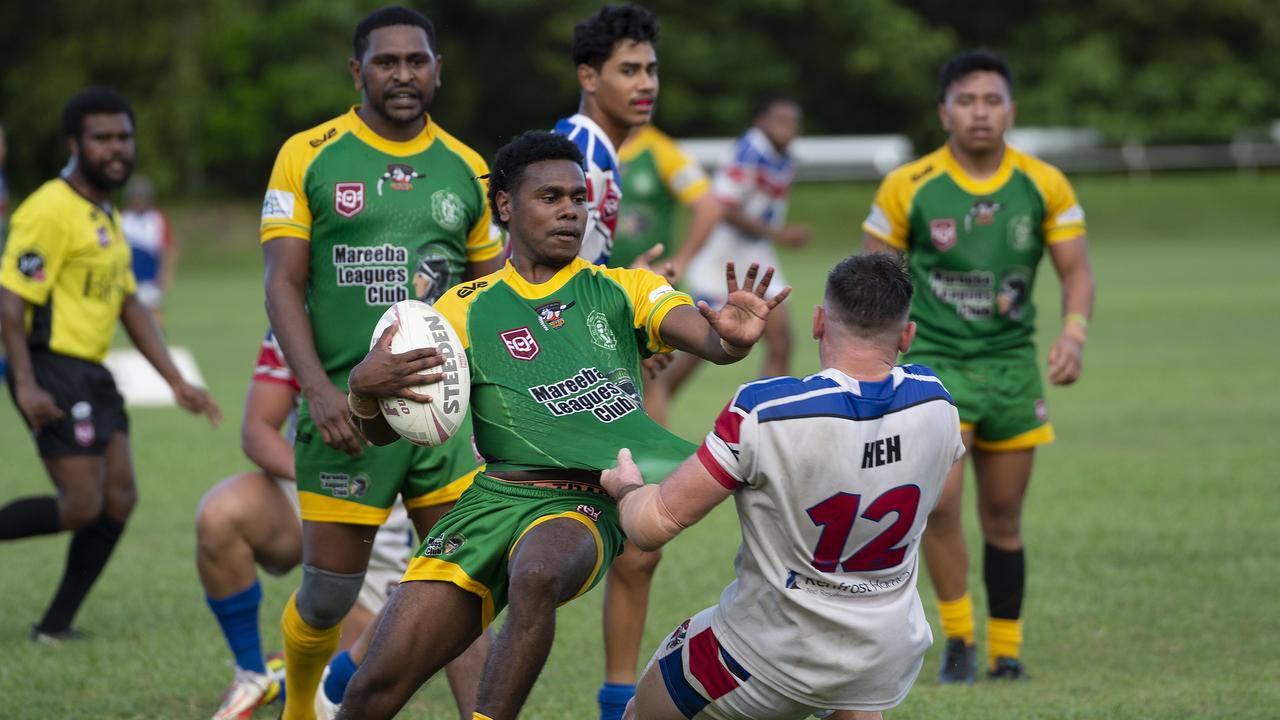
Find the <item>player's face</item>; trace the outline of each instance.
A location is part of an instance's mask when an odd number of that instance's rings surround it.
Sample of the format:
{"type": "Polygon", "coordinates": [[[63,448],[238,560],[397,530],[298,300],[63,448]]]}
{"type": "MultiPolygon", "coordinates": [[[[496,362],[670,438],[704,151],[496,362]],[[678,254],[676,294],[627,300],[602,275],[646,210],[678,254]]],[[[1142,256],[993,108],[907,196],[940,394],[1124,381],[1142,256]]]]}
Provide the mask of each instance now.
{"type": "Polygon", "coordinates": [[[434,54],[425,31],[417,26],[397,26],[374,29],[369,35],[369,48],[362,59],[352,61],[351,69],[358,89],[363,92],[363,102],[393,125],[406,125],[418,122],[426,112],[440,83],[442,59],[434,54]]]}
{"type": "Polygon", "coordinates": [[[1008,85],[1000,74],[990,71],[976,71],[958,79],[948,88],[945,100],[939,107],[939,114],[944,128],[953,140],[961,149],[971,153],[985,153],[997,150],[1003,146],[1005,132],[1012,126],[1015,110],[1008,85]]]}
{"type": "Polygon", "coordinates": [[[800,132],[802,120],[802,113],[798,105],[792,102],[781,101],[774,103],[757,119],[755,123],[779,152],[785,152],[800,132]]]}
{"type": "Polygon", "coordinates": [[[614,122],[627,127],[634,127],[646,124],[651,121],[659,85],[656,52],[652,44],[623,38],[616,43],[612,54],[603,64],[598,73],[588,67],[590,79],[584,78],[584,85],[589,83],[588,92],[593,92],[597,107],[614,122]]]}
{"type": "Polygon", "coordinates": [[[76,156],[76,169],[94,186],[104,190],[111,190],[123,186],[127,181],[134,167],[135,153],[134,126],[128,115],[124,113],[90,114],[84,117],[80,138],[70,141],[72,155],[76,156]]]}
{"type": "Polygon", "coordinates": [[[525,170],[520,182],[511,194],[497,193],[498,214],[508,225],[509,233],[517,252],[538,264],[558,267],[569,263],[579,252],[587,219],[587,190],[583,169],[569,160],[548,160],[531,164],[525,170]]]}

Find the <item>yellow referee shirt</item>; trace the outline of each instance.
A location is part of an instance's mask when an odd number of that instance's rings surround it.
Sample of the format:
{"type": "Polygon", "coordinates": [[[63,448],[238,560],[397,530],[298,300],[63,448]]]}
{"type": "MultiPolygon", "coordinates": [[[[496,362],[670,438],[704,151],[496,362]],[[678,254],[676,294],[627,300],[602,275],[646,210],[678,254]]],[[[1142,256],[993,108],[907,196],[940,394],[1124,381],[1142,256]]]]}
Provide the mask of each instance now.
{"type": "Polygon", "coordinates": [[[119,214],[113,208],[104,209],[78,193],[69,183],[60,178],[47,182],[21,204],[12,215],[9,235],[0,266],[0,285],[30,303],[25,317],[29,346],[100,363],[106,355],[125,297],[137,290],[131,267],[131,253],[121,230],[119,214]]]}

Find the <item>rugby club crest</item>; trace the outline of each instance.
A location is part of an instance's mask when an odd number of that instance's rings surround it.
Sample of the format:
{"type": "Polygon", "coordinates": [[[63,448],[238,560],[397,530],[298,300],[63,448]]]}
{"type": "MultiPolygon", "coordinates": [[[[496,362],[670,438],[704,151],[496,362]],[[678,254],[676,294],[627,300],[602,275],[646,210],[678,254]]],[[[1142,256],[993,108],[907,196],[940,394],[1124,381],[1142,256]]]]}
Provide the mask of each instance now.
{"type": "Polygon", "coordinates": [[[955,245],[957,238],[957,233],[956,222],[952,217],[930,220],[930,238],[937,249],[945,252],[955,245]]]}
{"type": "Polygon", "coordinates": [[[567,305],[554,300],[536,308],[536,311],[543,326],[547,329],[557,329],[564,326],[565,322],[562,313],[576,305],[576,301],[572,301],[567,305]]]}
{"type": "Polygon", "coordinates": [[[377,187],[377,194],[382,197],[384,184],[388,182],[392,190],[407,191],[413,190],[413,180],[424,177],[424,173],[419,172],[407,164],[394,163],[387,166],[387,171],[380,176],[377,187]]]}
{"type": "Polygon", "coordinates": [[[527,326],[505,331],[500,333],[500,337],[509,353],[515,359],[526,361],[531,361],[540,353],[540,347],[527,326]]]}
{"type": "Polygon", "coordinates": [[[365,200],[364,182],[340,182],[335,184],[335,212],[346,218],[350,218],[361,212],[364,208],[365,200]]]}
{"type": "Polygon", "coordinates": [[[980,198],[974,202],[965,219],[966,230],[969,230],[974,222],[980,225],[989,225],[993,223],[995,216],[1002,208],[1001,204],[993,200],[986,198],[980,198]]]}

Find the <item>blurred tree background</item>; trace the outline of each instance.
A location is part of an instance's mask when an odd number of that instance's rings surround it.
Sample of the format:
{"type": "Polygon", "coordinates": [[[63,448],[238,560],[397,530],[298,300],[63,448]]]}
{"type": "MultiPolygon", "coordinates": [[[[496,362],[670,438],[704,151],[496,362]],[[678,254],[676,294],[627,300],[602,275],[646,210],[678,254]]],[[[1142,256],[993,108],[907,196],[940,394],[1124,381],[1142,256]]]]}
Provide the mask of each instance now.
{"type": "MultiPolygon", "coordinates": [[[[906,133],[922,149],[941,140],[933,108],[938,65],[956,51],[982,45],[1007,53],[1014,67],[1021,126],[1092,126],[1113,142],[1219,142],[1280,117],[1280,16],[1274,0],[1146,0],[1054,0],[957,3],[946,0],[654,0],[647,5],[662,18],[662,85],[656,121],[677,136],[733,135],[745,125],[752,96],[766,89],[783,89],[799,98],[807,112],[806,131],[813,134],[906,133]]],[[[8,1],[0,6],[0,122],[7,128],[10,146],[9,178],[18,196],[57,171],[66,157],[58,129],[59,110],[70,94],[91,83],[112,85],[132,99],[139,117],[140,166],[170,195],[256,195],[264,185],[277,148],[289,135],[337,114],[358,100],[346,71],[353,27],[379,0],[78,0],[71,2],[8,1]]],[[[445,80],[433,113],[442,125],[486,155],[515,133],[551,124],[577,107],[577,89],[568,49],[573,25],[600,4],[577,0],[418,0],[410,2],[436,22],[445,80]]]]}

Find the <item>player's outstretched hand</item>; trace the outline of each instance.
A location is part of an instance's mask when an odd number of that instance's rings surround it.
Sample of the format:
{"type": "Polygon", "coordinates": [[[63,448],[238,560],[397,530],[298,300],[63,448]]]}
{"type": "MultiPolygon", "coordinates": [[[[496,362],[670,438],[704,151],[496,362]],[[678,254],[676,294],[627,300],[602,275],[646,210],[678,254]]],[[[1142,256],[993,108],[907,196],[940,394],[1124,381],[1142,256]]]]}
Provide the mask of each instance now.
{"type": "Polygon", "coordinates": [[[613,468],[604,470],[601,474],[601,483],[605,490],[618,501],[632,488],[643,486],[643,477],[628,448],[621,448],[618,454],[617,465],[613,468]]]}
{"type": "Polygon", "coordinates": [[[391,351],[392,341],[398,328],[398,323],[392,323],[381,335],[362,361],[353,368],[348,379],[350,391],[358,396],[374,398],[401,397],[415,402],[424,403],[432,401],[430,397],[414,392],[409,388],[440,381],[444,376],[441,372],[418,374],[422,371],[445,364],[445,358],[434,348],[420,348],[397,354],[391,351]]]}
{"type": "Polygon", "coordinates": [[[180,381],[171,387],[176,400],[180,407],[194,414],[204,414],[214,428],[218,427],[222,419],[222,412],[219,406],[210,394],[204,389],[191,385],[184,381],[180,381]]]}
{"type": "Polygon", "coordinates": [[[37,430],[46,425],[64,419],[66,415],[57,405],[53,397],[37,385],[15,385],[15,399],[22,413],[32,427],[37,430]]]}
{"type": "Polygon", "coordinates": [[[306,394],[309,413],[326,445],[352,456],[361,456],[363,451],[358,433],[350,418],[346,394],[331,383],[326,382],[317,390],[306,394]]]}
{"type": "Polygon", "coordinates": [[[677,275],[676,269],[672,262],[664,261],[655,266],[653,262],[663,253],[665,246],[661,243],[657,243],[634,260],[629,267],[633,269],[645,269],[662,276],[670,282],[674,282],[677,275]]]}
{"type": "Polygon", "coordinates": [[[1082,369],[1083,344],[1079,339],[1063,332],[1051,347],[1048,357],[1049,380],[1053,385],[1068,385],[1074,383],[1080,376],[1082,369]]]}
{"type": "Polygon", "coordinates": [[[787,298],[791,291],[790,287],[785,288],[770,300],[764,299],[775,270],[771,267],[766,269],[758,284],[756,280],[759,270],[758,262],[749,266],[743,285],[739,288],[734,264],[730,262],[726,266],[727,301],[719,310],[713,310],[704,300],[698,303],[698,310],[726,344],[742,350],[742,356],[762,337],[769,313],[787,298]]]}
{"type": "Polygon", "coordinates": [[[641,364],[644,374],[648,380],[656,380],[661,373],[673,362],[674,358],[671,353],[659,353],[642,360],[641,364]]]}

